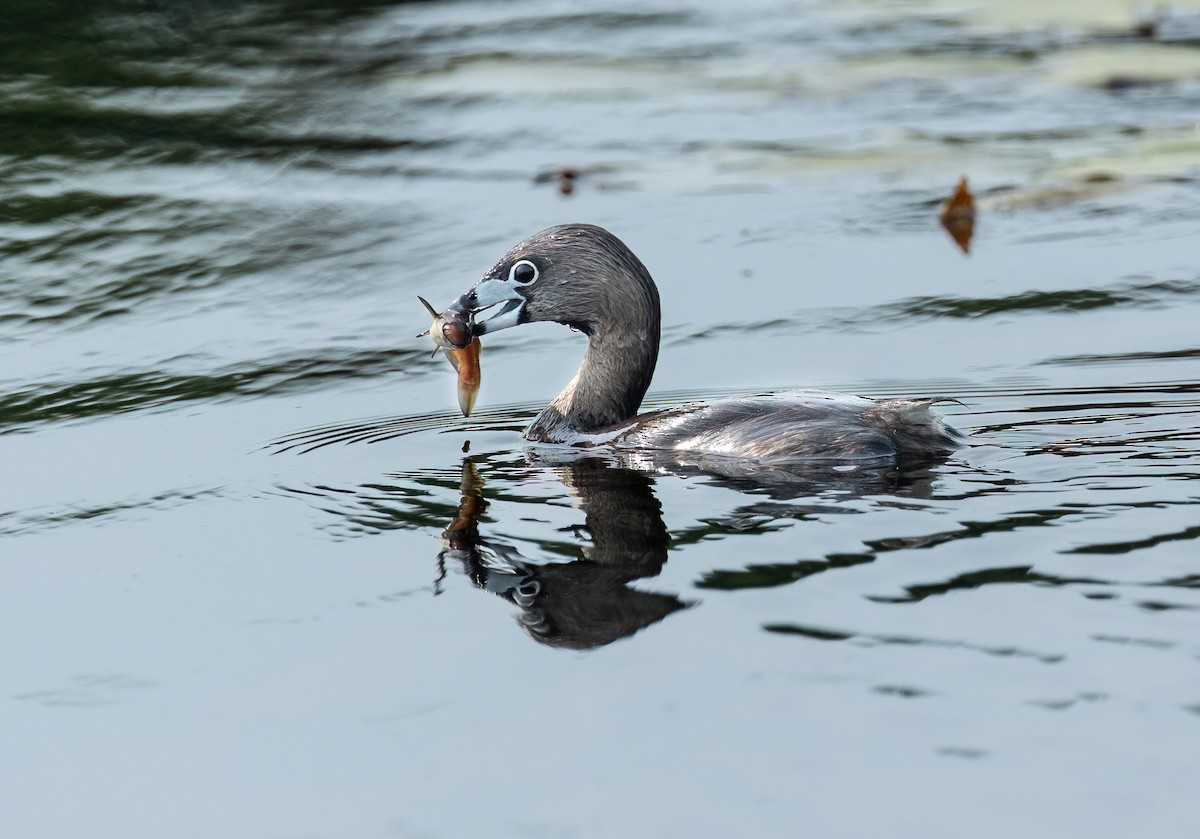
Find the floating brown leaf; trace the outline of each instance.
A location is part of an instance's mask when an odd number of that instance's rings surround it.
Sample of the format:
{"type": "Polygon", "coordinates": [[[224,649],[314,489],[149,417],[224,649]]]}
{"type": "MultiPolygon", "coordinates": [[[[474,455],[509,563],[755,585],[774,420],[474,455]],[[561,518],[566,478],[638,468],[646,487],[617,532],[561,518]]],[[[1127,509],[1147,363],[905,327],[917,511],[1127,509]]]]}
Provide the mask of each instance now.
{"type": "Polygon", "coordinates": [[[954,193],[944,205],[940,218],[941,223],[965,254],[970,252],[970,245],[974,230],[976,211],[974,198],[969,189],[967,179],[962,177],[954,193]]]}

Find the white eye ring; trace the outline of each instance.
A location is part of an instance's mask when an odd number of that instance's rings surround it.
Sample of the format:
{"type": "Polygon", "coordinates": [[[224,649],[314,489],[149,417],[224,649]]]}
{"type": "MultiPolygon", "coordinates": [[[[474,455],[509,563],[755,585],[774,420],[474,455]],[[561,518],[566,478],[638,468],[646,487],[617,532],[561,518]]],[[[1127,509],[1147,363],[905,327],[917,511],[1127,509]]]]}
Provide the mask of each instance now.
{"type": "Polygon", "coordinates": [[[509,275],[509,280],[519,284],[528,284],[533,282],[538,279],[540,273],[535,265],[528,260],[521,260],[514,264],[510,270],[509,275]]]}

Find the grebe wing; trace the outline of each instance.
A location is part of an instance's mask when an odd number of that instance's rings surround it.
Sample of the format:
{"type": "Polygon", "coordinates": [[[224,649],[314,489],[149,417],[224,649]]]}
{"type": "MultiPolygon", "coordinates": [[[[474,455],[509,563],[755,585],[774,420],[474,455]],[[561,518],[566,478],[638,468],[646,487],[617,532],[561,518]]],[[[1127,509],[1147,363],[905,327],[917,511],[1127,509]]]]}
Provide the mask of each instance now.
{"type": "Polygon", "coordinates": [[[816,391],[790,391],[781,393],[690,404],[637,417],[634,427],[614,441],[621,447],[677,450],[755,460],[854,460],[876,458],[929,458],[945,454],[961,445],[961,436],[943,423],[929,408],[943,399],[881,400],[816,391]]]}

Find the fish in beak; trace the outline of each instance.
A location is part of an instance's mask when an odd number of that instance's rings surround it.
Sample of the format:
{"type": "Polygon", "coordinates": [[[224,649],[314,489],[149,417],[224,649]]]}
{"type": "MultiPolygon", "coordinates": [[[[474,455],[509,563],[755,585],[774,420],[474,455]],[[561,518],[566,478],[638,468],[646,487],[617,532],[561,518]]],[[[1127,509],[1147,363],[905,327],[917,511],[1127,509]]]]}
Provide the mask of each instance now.
{"type": "Polygon", "coordinates": [[[481,382],[480,356],[482,347],[477,337],[473,336],[469,314],[452,307],[440,314],[422,297],[417,296],[433,319],[430,328],[417,337],[428,335],[446,356],[458,374],[458,397],[460,408],[464,416],[471,416],[481,382]]]}
{"type": "Polygon", "coordinates": [[[534,263],[527,259],[517,261],[508,268],[506,273],[499,273],[496,268],[453,302],[445,311],[439,313],[423,298],[418,298],[433,318],[433,323],[427,333],[445,354],[459,374],[458,391],[460,408],[465,416],[470,416],[481,379],[479,360],[481,346],[477,336],[518,325],[524,321],[527,298],[525,288],[540,275],[534,263]]]}

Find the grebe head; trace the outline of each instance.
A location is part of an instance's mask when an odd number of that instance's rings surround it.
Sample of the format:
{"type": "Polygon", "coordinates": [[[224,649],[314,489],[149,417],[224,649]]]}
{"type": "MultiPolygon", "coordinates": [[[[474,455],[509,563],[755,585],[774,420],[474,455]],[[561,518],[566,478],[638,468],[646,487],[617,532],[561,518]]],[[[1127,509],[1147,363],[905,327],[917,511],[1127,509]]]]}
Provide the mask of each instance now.
{"type": "Polygon", "coordinates": [[[590,336],[623,327],[645,331],[648,315],[654,322],[652,339],[657,347],[659,302],[657,290],[646,268],[621,240],[599,226],[570,224],[549,228],[516,245],[471,288],[451,305],[451,310],[472,315],[473,335],[482,335],[529,322],[550,321],[565,324],[590,336]]]}

